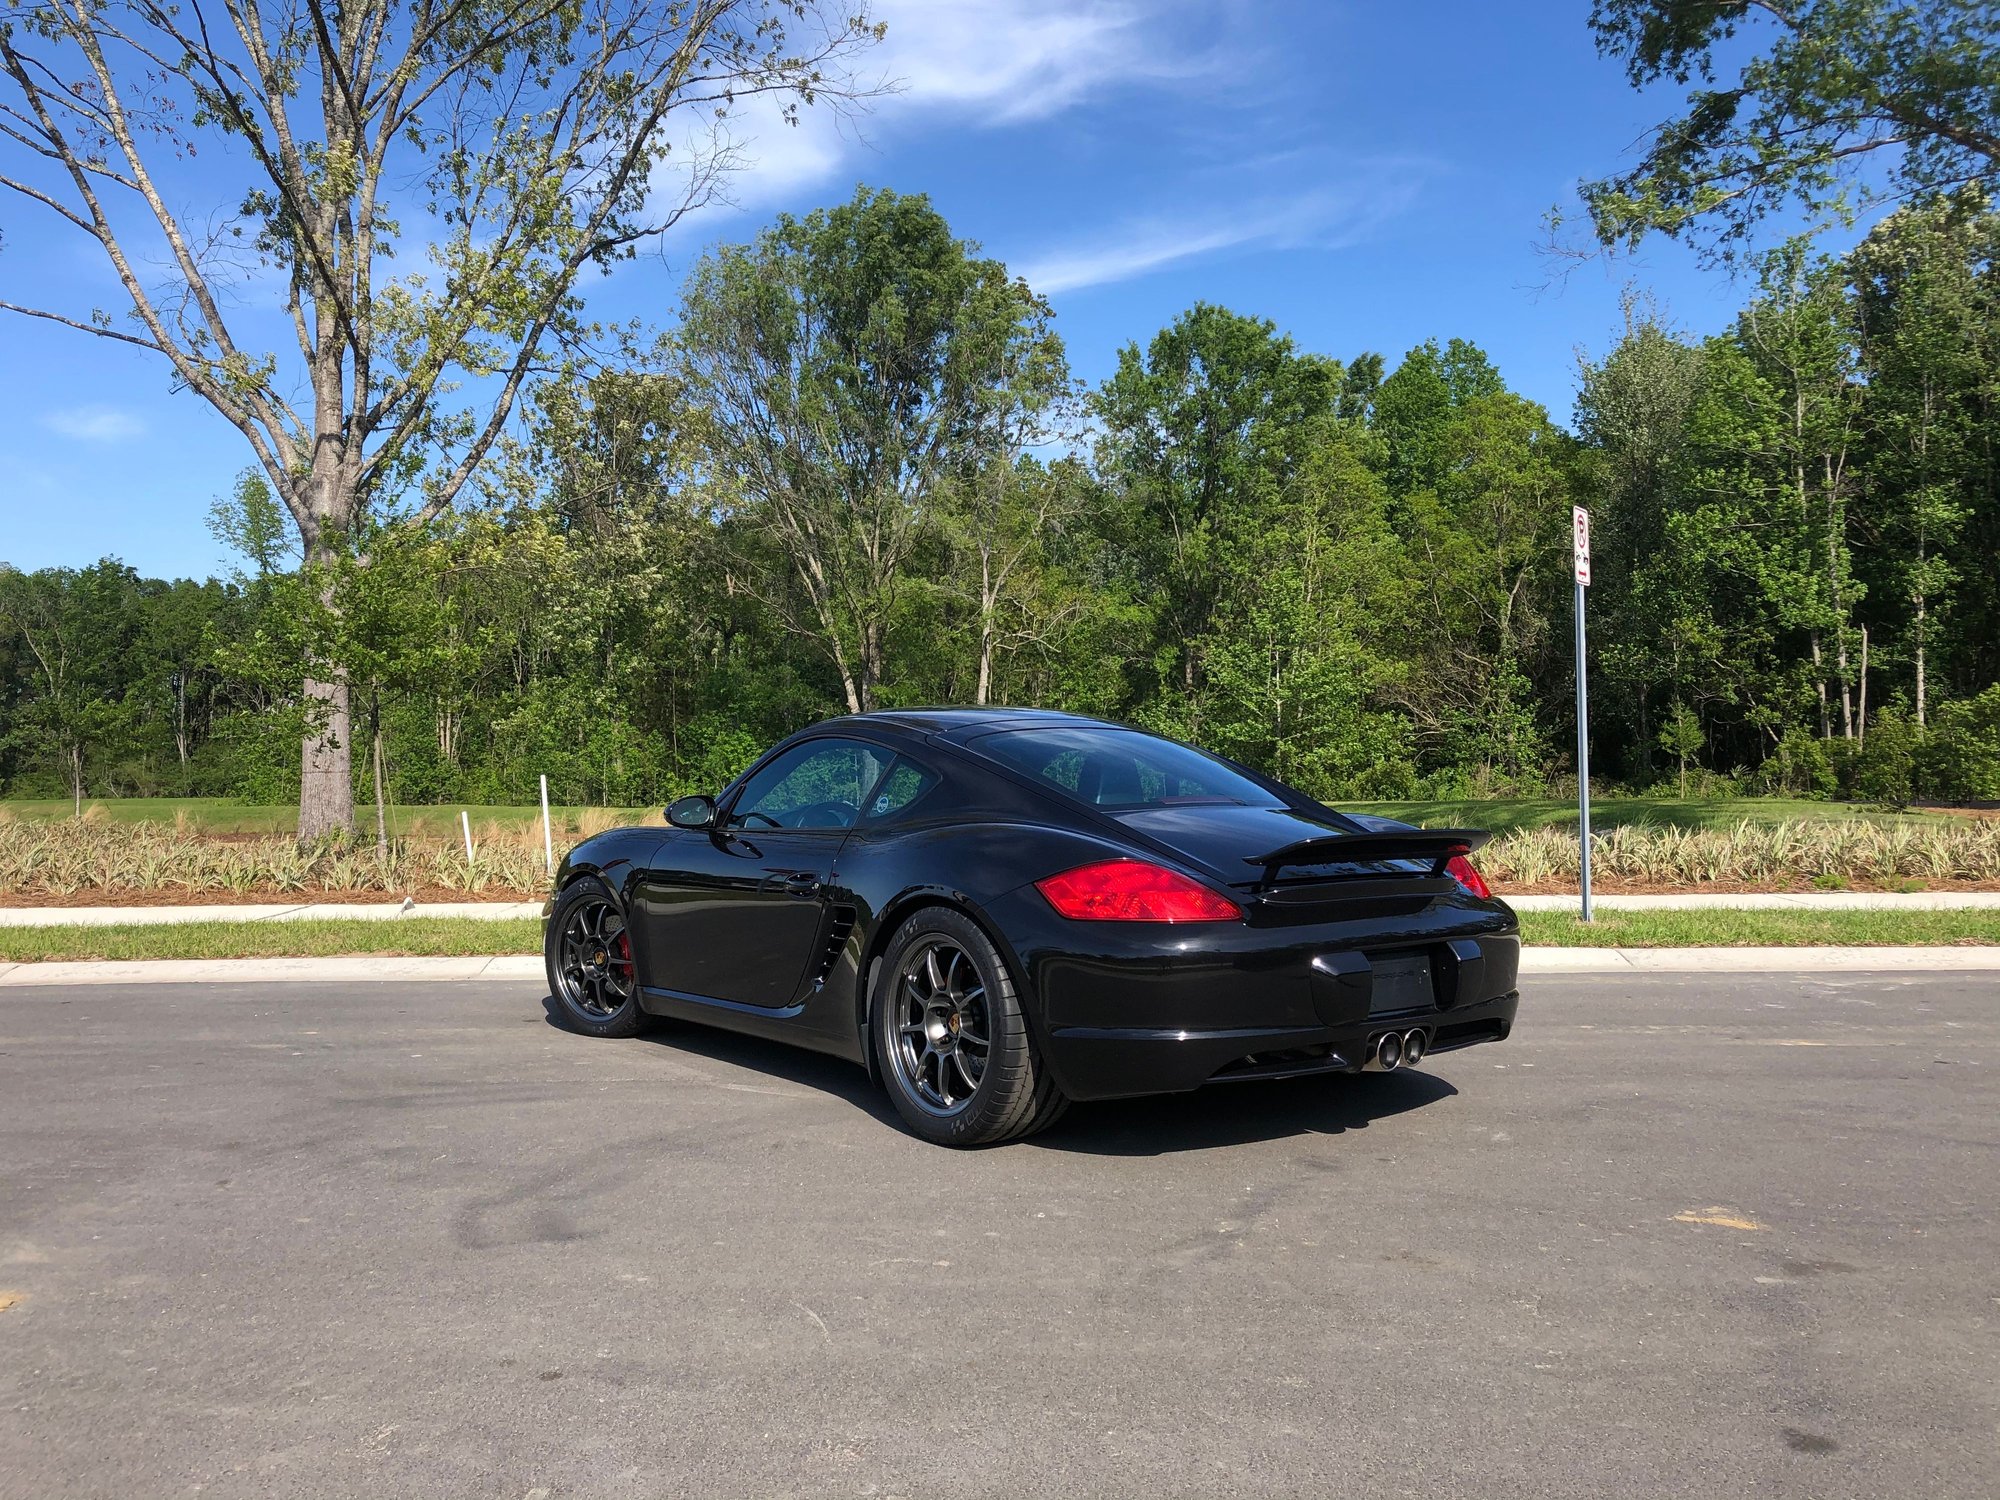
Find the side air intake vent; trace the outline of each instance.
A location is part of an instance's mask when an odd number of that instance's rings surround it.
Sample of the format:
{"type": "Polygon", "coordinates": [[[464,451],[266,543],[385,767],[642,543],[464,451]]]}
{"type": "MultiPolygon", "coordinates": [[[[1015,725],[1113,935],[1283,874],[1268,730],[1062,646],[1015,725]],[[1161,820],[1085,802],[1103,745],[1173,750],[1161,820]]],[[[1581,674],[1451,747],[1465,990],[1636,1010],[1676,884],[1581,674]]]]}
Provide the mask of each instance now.
{"type": "Polygon", "coordinates": [[[856,914],[854,907],[842,907],[832,908],[826,939],[811,975],[812,986],[816,990],[824,985],[840,957],[855,924],[856,914]]]}

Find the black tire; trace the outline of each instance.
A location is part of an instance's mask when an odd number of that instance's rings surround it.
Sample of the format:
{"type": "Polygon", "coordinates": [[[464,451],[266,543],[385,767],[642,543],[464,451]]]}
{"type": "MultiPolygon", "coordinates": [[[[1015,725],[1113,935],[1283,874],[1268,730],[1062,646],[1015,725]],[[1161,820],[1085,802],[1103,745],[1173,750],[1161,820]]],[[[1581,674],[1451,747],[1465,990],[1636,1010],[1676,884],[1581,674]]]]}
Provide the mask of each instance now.
{"type": "Polygon", "coordinates": [[[895,933],[876,976],[871,1023],[884,1082],[894,1105],[913,1133],[933,1143],[955,1147],[982,1146],[1024,1136],[1051,1124],[1067,1103],[1035,1048],[1012,976],[1001,954],[977,923],[960,911],[939,907],[918,911],[895,933]]]}
{"type": "Polygon", "coordinates": [[[572,1029],[596,1037],[625,1038],[637,1034],[643,1018],[631,948],[621,905],[607,885],[596,877],[584,876],[567,885],[557,899],[545,929],[545,970],[551,993],[566,1024],[572,1029]]]}

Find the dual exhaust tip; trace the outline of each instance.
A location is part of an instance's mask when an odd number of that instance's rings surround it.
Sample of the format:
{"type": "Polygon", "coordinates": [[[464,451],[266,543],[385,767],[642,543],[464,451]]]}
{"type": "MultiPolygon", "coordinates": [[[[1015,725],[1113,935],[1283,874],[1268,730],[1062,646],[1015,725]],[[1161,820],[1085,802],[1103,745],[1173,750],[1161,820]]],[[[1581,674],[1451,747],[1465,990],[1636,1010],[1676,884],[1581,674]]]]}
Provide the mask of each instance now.
{"type": "Polygon", "coordinates": [[[1363,1071],[1390,1072],[1419,1063],[1426,1054],[1428,1041],[1422,1029],[1414,1028],[1403,1033],[1385,1032],[1373,1040],[1363,1071]]]}

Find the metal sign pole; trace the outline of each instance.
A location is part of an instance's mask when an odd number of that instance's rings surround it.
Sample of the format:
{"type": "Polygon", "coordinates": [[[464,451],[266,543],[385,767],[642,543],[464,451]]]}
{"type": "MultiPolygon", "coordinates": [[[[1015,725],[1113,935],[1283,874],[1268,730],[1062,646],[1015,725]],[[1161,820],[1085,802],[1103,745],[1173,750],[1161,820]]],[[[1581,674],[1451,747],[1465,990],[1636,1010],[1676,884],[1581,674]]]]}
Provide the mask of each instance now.
{"type": "Polygon", "coordinates": [[[1585,594],[1590,579],[1589,512],[1578,506],[1573,511],[1575,643],[1575,666],[1577,713],[1577,769],[1579,805],[1581,921],[1592,922],[1590,801],[1588,743],[1588,700],[1586,655],[1585,594]]]}

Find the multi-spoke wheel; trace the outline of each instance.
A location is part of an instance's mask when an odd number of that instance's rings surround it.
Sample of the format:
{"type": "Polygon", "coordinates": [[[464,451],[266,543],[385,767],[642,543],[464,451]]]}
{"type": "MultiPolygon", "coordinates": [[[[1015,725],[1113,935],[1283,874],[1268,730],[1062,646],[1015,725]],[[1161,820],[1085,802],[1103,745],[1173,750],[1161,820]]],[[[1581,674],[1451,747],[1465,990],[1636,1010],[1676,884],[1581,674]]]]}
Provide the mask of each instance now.
{"type": "Polygon", "coordinates": [[[893,1101],[917,1134],[940,1144],[971,1146],[1003,1140],[1043,1128],[1059,1115],[1065,1101],[1038,1056],[1005,961],[981,928],[967,914],[944,907],[918,911],[894,936],[877,975],[873,1006],[877,1050],[893,1101]]]}
{"type": "Polygon", "coordinates": [[[566,887],[548,921],[544,957],[550,986],[572,1025],[593,1035],[630,1036],[636,1032],[641,1017],[631,941],[622,912],[607,887],[592,877],[566,887]]]}
{"type": "Polygon", "coordinates": [[[908,949],[899,964],[895,994],[897,1043],[894,1064],[923,1105],[947,1115],[966,1106],[978,1088],[991,1055],[991,1031],[986,1006],[986,991],[973,960],[951,938],[933,934],[908,949]]]}

